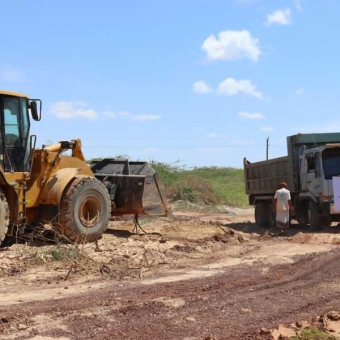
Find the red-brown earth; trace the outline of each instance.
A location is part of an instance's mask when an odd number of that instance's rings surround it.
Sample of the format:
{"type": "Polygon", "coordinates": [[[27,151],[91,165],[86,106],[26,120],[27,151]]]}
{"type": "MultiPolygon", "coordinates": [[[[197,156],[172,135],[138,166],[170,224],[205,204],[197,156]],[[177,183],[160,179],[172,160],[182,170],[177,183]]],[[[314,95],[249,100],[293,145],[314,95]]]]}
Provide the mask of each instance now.
{"type": "Polygon", "coordinates": [[[27,239],[25,243],[3,244],[0,251],[0,339],[27,339],[32,340],[55,339],[63,340],[84,339],[174,339],[178,340],[229,339],[277,339],[297,333],[303,322],[308,326],[312,321],[336,335],[340,328],[335,319],[319,318],[331,311],[340,311],[340,286],[340,228],[336,226],[316,232],[294,225],[283,235],[274,229],[268,230],[255,227],[253,209],[227,208],[222,207],[218,212],[174,211],[174,217],[141,219],[141,226],[147,233],[133,233],[133,220],[113,221],[98,244],[72,245],[44,244],[27,239]]]}

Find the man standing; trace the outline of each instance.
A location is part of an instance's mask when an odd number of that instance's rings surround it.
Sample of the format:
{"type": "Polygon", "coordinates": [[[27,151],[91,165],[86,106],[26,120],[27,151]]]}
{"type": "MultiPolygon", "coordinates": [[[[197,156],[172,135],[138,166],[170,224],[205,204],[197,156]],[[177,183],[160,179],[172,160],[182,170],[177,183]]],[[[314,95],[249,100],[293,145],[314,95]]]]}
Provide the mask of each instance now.
{"type": "Polygon", "coordinates": [[[275,214],[276,212],[276,226],[282,230],[287,229],[289,226],[289,216],[290,212],[293,213],[293,207],[291,201],[291,197],[290,192],[287,188],[287,185],[284,181],[279,184],[279,188],[276,192],[274,198],[274,202],[273,209],[275,214]]]}

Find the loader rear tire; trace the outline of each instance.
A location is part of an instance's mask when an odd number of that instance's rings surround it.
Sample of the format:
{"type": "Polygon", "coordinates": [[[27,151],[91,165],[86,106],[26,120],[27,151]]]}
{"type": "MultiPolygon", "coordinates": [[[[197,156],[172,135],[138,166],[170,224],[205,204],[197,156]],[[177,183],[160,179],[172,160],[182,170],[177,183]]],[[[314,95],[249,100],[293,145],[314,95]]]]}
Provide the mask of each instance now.
{"type": "Polygon", "coordinates": [[[81,176],[74,180],[63,195],[60,208],[60,213],[59,226],[60,232],[70,240],[77,243],[88,242],[94,242],[100,238],[107,227],[111,212],[111,207],[109,194],[104,184],[95,178],[85,176],[81,176]]]}

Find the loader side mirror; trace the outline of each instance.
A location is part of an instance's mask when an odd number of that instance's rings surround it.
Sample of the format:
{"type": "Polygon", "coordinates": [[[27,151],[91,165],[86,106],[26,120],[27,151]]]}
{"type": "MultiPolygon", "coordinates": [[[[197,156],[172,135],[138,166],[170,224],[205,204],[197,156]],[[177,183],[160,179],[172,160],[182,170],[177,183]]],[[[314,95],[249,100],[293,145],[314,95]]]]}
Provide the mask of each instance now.
{"type": "Polygon", "coordinates": [[[29,108],[31,109],[31,114],[33,119],[36,121],[40,120],[40,119],[37,107],[37,103],[35,101],[31,101],[29,104],[29,108]]]}
{"type": "Polygon", "coordinates": [[[31,111],[32,118],[36,121],[40,121],[41,117],[42,105],[42,101],[39,99],[28,99],[28,107],[31,111]],[[39,102],[39,109],[37,103],[37,102],[39,102]]]}

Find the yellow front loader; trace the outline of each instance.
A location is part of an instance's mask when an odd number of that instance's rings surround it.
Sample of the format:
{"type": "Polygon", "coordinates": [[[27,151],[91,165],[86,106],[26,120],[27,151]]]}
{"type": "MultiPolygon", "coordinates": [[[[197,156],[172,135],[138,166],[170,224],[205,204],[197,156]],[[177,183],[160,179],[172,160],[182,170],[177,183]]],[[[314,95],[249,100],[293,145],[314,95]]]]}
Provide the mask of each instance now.
{"type": "Polygon", "coordinates": [[[153,168],[147,162],[130,162],[124,159],[106,159],[91,166],[87,164],[81,149],[81,141],[77,139],[69,141],[62,141],[54,145],[40,148],[36,148],[36,135],[30,135],[30,115],[34,121],[40,121],[42,104],[40,99],[29,99],[27,95],[0,90],[0,245],[6,235],[10,235],[16,227],[30,225],[34,226],[41,223],[50,223],[63,235],[73,242],[89,242],[98,240],[107,227],[112,216],[126,214],[167,216],[167,206],[164,188],[153,168]],[[71,150],[71,155],[64,155],[67,150],[71,150]]]}

